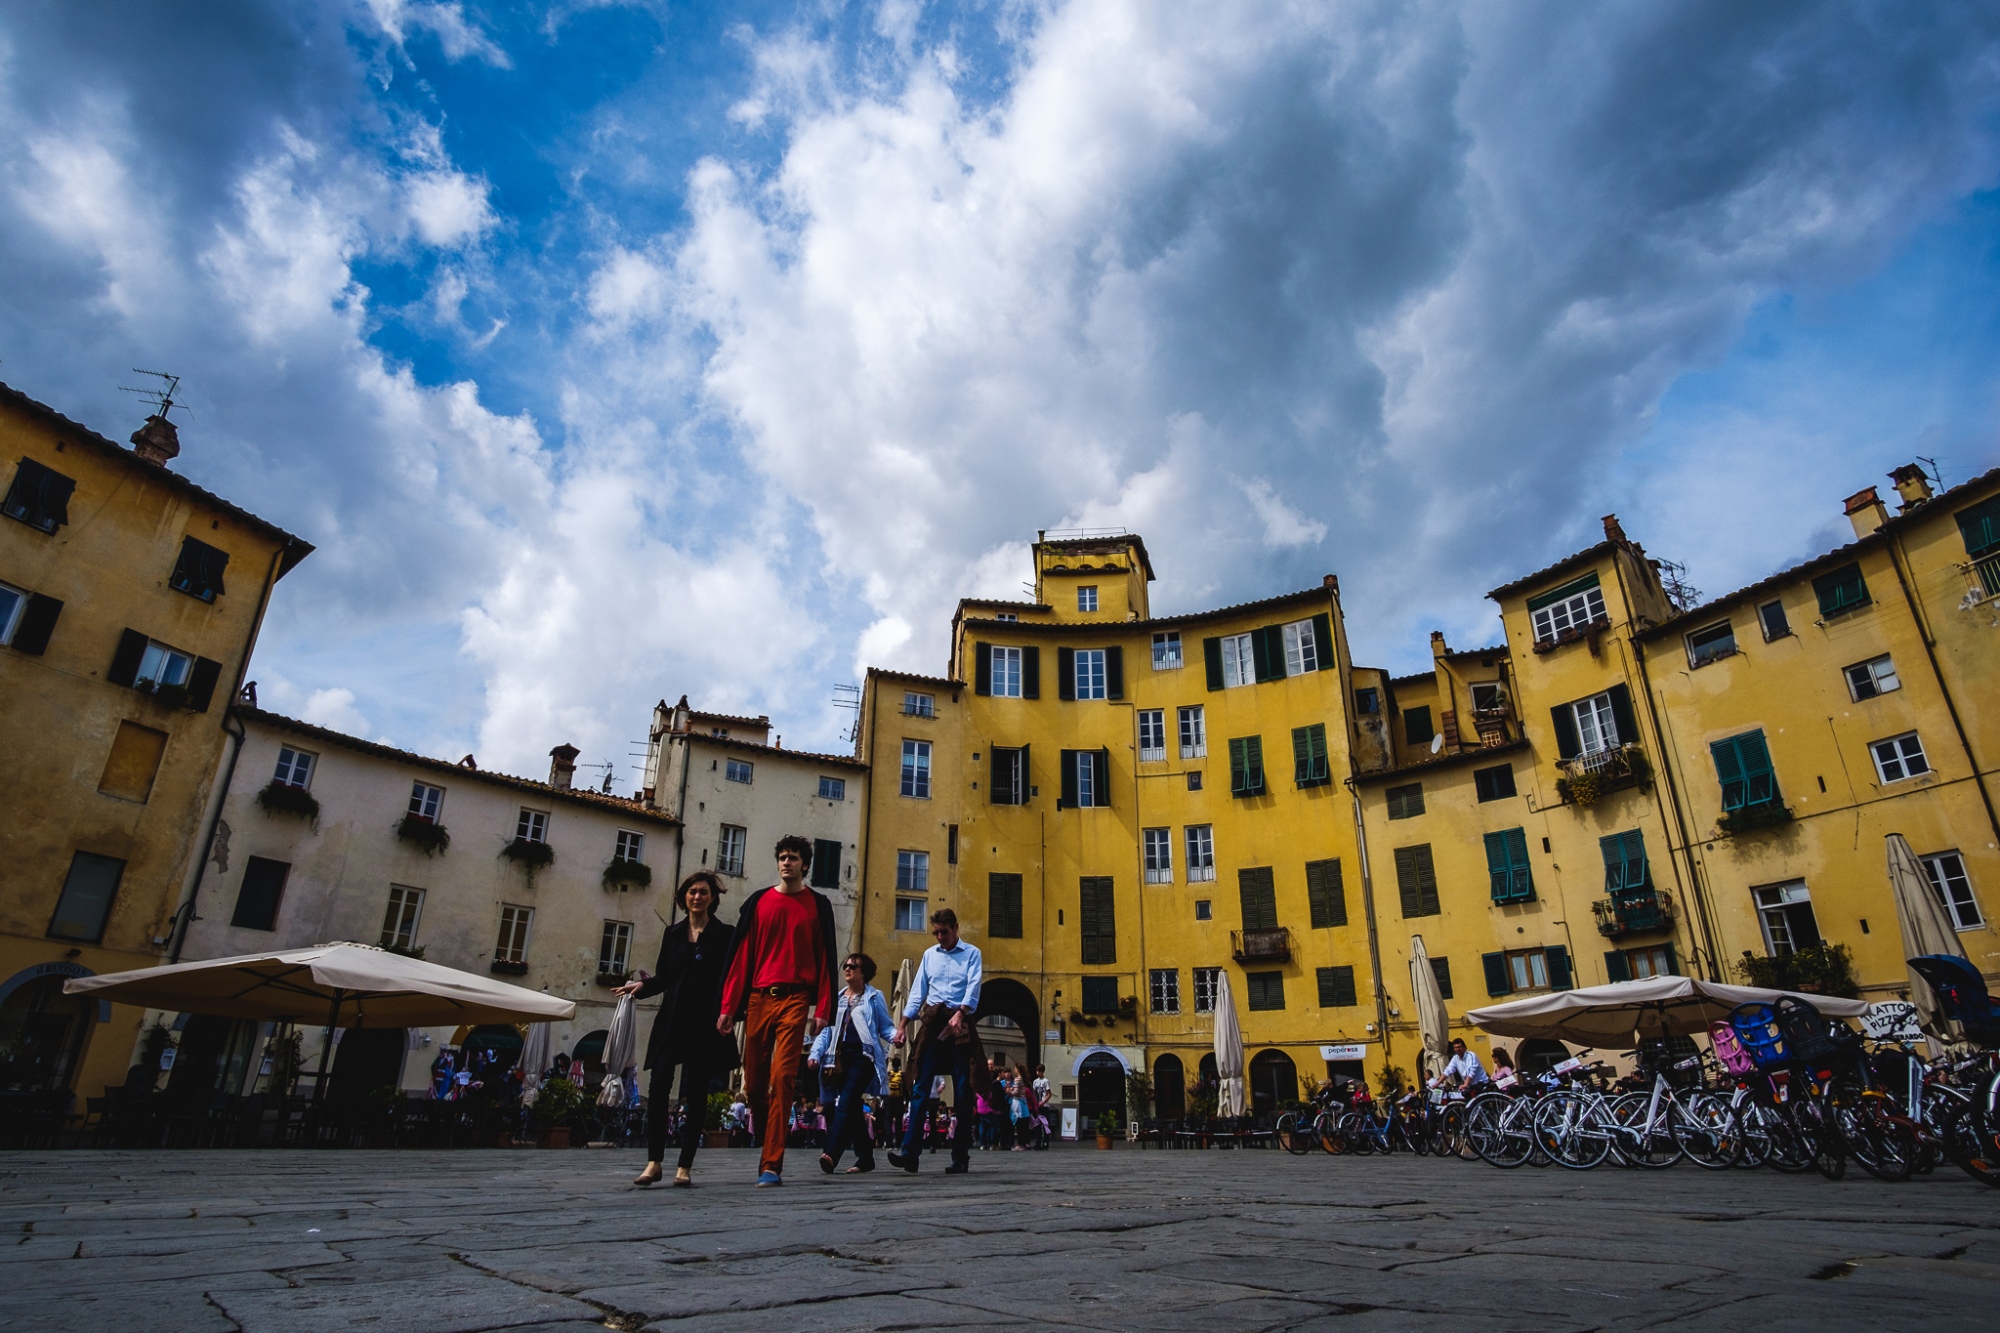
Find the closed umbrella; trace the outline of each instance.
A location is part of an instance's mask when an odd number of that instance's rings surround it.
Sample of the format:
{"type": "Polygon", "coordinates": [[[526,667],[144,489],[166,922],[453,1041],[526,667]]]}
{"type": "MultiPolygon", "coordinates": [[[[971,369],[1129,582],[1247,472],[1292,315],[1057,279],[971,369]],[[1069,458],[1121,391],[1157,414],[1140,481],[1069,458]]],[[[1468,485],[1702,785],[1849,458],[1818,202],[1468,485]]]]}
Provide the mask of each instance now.
{"type": "Polygon", "coordinates": [[[623,1071],[633,1061],[635,1049],[636,1012],[634,998],[628,996],[619,998],[608,1032],[602,1058],[607,1072],[598,1097],[598,1105],[614,1109],[624,1104],[627,1094],[623,1081],[623,1071]]]}
{"type": "Polygon", "coordinates": [[[524,1098],[532,1098],[539,1087],[542,1073],[552,1065],[553,1042],[550,1024],[543,1022],[529,1025],[518,1062],[524,1076],[522,1088],[524,1098]]]}
{"type": "MultiPolygon", "coordinates": [[[[1466,1018],[1485,1031],[1501,1036],[1558,1040],[1593,1047],[1627,1048],[1639,1039],[1706,1033],[1710,1022],[1726,1018],[1733,1009],[1745,1003],[1773,1003],[1786,992],[1717,983],[1682,976],[1663,976],[1538,995],[1505,1004],[1467,1011],[1466,1018]]],[[[1865,1002],[1818,995],[1795,995],[1827,1017],[1858,1017],[1867,1010],[1865,1002]]]]}
{"type": "Polygon", "coordinates": [[[1214,1003],[1214,1049],[1219,1083],[1218,1114],[1226,1119],[1245,1115],[1244,1056],[1242,1039],[1228,974],[1225,970],[1220,975],[1214,1003]]]}
{"type": "Polygon", "coordinates": [[[912,960],[906,957],[899,965],[891,997],[891,1013],[893,1019],[901,1020],[914,981],[914,966],[912,960]]]}
{"type": "Polygon", "coordinates": [[[1448,1015],[1438,982],[1421,935],[1412,935],[1409,961],[1413,999],[1417,1012],[1421,1037],[1425,1051],[1423,1081],[1427,1082],[1441,1073],[1448,1056],[1448,1015]]]}
{"type": "MultiPolygon", "coordinates": [[[[1965,956],[1954,925],[1903,834],[1893,833],[1886,836],[1888,874],[1901,930],[1905,959],[1931,955],[1965,956]]],[[[1946,1041],[1958,1038],[1949,1020],[1945,1019],[1930,986],[1913,967],[1907,970],[1912,1003],[1917,1007],[1921,1027],[1934,1038],[1946,1041]]]]}

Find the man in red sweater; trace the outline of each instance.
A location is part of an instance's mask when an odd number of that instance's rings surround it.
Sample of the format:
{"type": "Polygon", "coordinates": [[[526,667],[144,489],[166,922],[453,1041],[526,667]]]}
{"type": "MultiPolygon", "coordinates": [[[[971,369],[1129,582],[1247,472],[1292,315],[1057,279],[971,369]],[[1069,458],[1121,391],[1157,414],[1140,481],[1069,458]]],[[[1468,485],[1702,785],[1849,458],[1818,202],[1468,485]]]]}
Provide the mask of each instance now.
{"type": "Polygon", "coordinates": [[[801,836],[787,835],[775,847],[780,882],[751,894],[741,909],[717,1027],[727,1034],[738,1020],[745,1023],[742,1063],[747,1098],[762,1138],[758,1186],[780,1186],[791,1106],[805,1044],[832,1017],[837,959],[832,903],[805,883],[813,845],[801,836]]]}

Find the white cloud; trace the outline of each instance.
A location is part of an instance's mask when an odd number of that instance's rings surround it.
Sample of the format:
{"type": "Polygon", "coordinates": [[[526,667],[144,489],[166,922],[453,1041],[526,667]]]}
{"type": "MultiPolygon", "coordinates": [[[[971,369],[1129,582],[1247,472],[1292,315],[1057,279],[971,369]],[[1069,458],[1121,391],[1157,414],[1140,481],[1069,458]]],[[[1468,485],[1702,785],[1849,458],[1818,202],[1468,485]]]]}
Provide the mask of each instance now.
{"type": "Polygon", "coordinates": [[[352,690],[342,687],[315,690],[307,699],[300,713],[301,719],[316,725],[358,736],[365,736],[370,729],[368,721],[355,706],[356,696],[352,690]]]}
{"type": "Polygon", "coordinates": [[[455,171],[431,171],[404,180],[405,208],[423,241],[435,247],[454,247],[477,239],[496,223],[486,183],[455,171]]]}
{"type": "Polygon", "coordinates": [[[436,36],[447,59],[457,61],[472,57],[499,68],[511,68],[512,61],[498,44],[467,17],[462,3],[428,2],[424,0],[365,0],[367,8],[383,34],[399,45],[404,43],[410,30],[427,30],[436,36]]]}

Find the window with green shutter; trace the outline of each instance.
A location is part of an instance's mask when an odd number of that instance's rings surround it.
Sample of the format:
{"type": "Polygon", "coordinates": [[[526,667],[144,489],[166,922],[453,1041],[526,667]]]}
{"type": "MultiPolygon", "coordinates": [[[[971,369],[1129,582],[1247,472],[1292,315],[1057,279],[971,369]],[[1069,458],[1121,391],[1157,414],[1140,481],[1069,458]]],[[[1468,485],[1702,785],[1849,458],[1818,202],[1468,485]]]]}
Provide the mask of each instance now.
{"type": "Polygon", "coordinates": [[[1283,974],[1277,971],[1246,973],[1247,1008],[1252,1011],[1267,1010],[1283,1010],[1285,1006],[1283,987],[1283,974]]]}
{"type": "Polygon", "coordinates": [[[1119,1009],[1118,979],[1113,976],[1086,976],[1081,978],[1081,1009],[1087,1014],[1116,1014],[1119,1009]]]}
{"type": "Polygon", "coordinates": [[[1307,862],[1305,867],[1311,927],[1317,929],[1344,925],[1348,922],[1341,863],[1338,858],[1307,862]]]}
{"type": "Polygon", "coordinates": [[[1868,604],[1870,599],[1859,563],[1852,563],[1813,580],[1813,587],[1818,598],[1821,616],[1828,618],[1857,609],[1868,604]]]}
{"type": "Polygon", "coordinates": [[[1393,849],[1403,917],[1410,918],[1441,914],[1431,848],[1429,843],[1393,849]]]}
{"type": "Polygon", "coordinates": [[[1254,796],[1264,794],[1266,787],[1260,736],[1231,738],[1229,744],[1232,796],[1254,796]]]}
{"type": "Polygon", "coordinates": [[[1501,765],[1493,767],[1473,770],[1477,800],[1481,803],[1516,796],[1516,786],[1511,765],[1501,765]]]}
{"type": "Polygon", "coordinates": [[[1317,723],[1305,727],[1293,729],[1292,736],[1295,764],[1295,783],[1302,788],[1330,783],[1330,773],[1325,724],[1317,723]]]}
{"type": "Polygon", "coordinates": [[[1114,893],[1112,876],[1080,878],[1079,920],[1081,933],[1081,961],[1085,964],[1111,964],[1116,962],[1114,893]]]}
{"type": "Polygon", "coordinates": [[[1343,1008],[1356,1006],[1358,1002],[1353,966],[1337,966],[1316,968],[1316,976],[1319,1008],[1343,1008]]]}
{"type": "Polygon", "coordinates": [[[1524,829],[1517,828],[1486,833],[1484,841],[1491,882],[1491,898],[1496,903],[1516,903],[1533,901],[1534,891],[1524,829]]]}
{"type": "Polygon", "coordinates": [[[1017,939],[1023,938],[1022,875],[1018,873],[996,873],[989,873],[989,900],[987,926],[989,937],[1017,939]]]}
{"type": "Polygon", "coordinates": [[[1426,812],[1421,782],[1388,788],[1385,794],[1386,798],[1388,818],[1395,820],[1419,816],[1426,812]]]}
{"type": "Polygon", "coordinates": [[[1960,512],[1955,515],[1969,557],[1980,558],[2000,550],[2000,496],[1996,496],[1960,512]]]}
{"type": "Polygon", "coordinates": [[[1428,745],[1435,736],[1429,705],[1402,709],[1407,744],[1412,746],[1428,745]]]}
{"type": "Polygon", "coordinates": [[[1625,891],[1639,891],[1649,887],[1649,870],[1641,831],[1636,829],[1600,838],[1600,843],[1606,874],[1605,885],[1607,893],[1615,895],[1625,891]]]}
{"type": "Polygon", "coordinates": [[[1239,890],[1244,930],[1272,930],[1278,928],[1279,922],[1275,899],[1274,872],[1269,866],[1239,869],[1239,890]]]}
{"type": "Polygon", "coordinates": [[[1762,731],[1757,730],[1712,743],[1711,750],[1722,792],[1722,808],[1727,812],[1775,802],[1778,797],[1774,771],[1762,731]]]}
{"type": "Polygon", "coordinates": [[[1434,957],[1429,960],[1442,999],[1448,1000],[1454,999],[1449,960],[1442,957],[1434,957]]]}

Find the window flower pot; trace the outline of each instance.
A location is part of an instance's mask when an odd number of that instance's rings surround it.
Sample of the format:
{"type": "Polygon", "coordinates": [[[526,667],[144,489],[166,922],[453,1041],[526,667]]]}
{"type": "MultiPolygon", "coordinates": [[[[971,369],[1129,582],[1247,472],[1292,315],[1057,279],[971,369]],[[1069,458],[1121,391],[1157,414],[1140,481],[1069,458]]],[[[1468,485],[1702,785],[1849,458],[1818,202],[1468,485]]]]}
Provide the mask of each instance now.
{"type": "Polygon", "coordinates": [[[1114,1136],[1100,1133],[1096,1137],[1097,1148],[1102,1151],[1109,1151],[1113,1150],[1116,1140],[1114,1136]]]}
{"type": "Polygon", "coordinates": [[[303,788],[274,779],[258,792],[256,800],[267,814],[297,816],[315,822],[320,812],[320,803],[303,788]]]}
{"type": "Polygon", "coordinates": [[[643,862],[619,859],[614,858],[606,867],[602,876],[602,883],[607,890],[623,891],[629,888],[642,888],[650,886],[652,879],[651,867],[643,862]]]}
{"type": "Polygon", "coordinates": [[[500,855],[523,866],[531,872],[550,866],[555,858],[552,847],[546,842],[517,837],[503,848],[500,855]]]}
{"type": "Polygon", "coordinates": [[[442,825],[416,814],[405,814],[395,829],[398,838],[410,843],[428,856],[434,856],[448,849],[451,840],[448,830],[442,825]]]}

